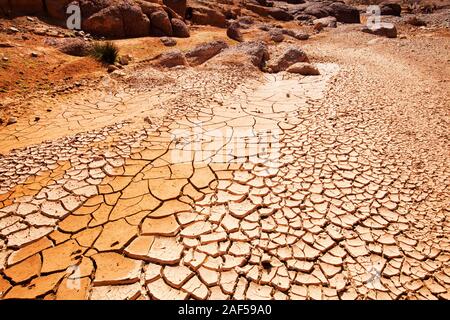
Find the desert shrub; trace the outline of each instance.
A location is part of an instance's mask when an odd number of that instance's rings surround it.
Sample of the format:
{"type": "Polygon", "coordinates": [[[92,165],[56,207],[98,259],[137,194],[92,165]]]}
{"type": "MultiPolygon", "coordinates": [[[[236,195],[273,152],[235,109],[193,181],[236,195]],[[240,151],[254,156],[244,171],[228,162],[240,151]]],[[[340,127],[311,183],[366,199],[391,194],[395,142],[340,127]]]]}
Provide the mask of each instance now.
{"type": "Polygon", "coordinates": [[[91,43],[78,38],[70,38],[66,39],[62,39],[60,42],[55,44],[55,46],[62,52],[69,55],[81,57],[86,56],[92,51],[93,47],[91,43]]]}
{"type": "Polygon", "coordinates": [[[92,56],[98,60],[106,64],[114,64],[116,61],[118,57],[119,52],[119,48],[112,42],[110,41],[106,41],[108,42],[99,42],[94,44],[91,51],[91,56],[92,56]]]}

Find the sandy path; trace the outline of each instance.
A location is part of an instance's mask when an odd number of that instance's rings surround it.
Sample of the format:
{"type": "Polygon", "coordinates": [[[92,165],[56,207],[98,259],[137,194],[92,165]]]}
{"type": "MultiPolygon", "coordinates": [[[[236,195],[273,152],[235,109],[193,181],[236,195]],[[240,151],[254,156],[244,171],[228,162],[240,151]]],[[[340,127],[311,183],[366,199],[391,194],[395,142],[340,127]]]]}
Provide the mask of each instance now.
{"type": "MultiPolygon", "coordinates": [[[[363,35],[355,42],[345,30],[310,45],[309,52],[333,63],[321,64],[322,76],[305,78],[282,75],[270,75],[251,80],[235,71],[220,73],[206,70],[174,72],[170,98],[166,102],[166,118],[154,125],[136,124],[142,112],[142,103],[130,104],[132,122],[125,129],[117,125],[95,132],[17,151],[3,158],[3,193],[0,197],[0,289],[4,298],[23,297],[114,299],[140,298],[175,299],[193,298],[198,299],[342,299],[373,298],[448,299],[450,294],[449,243],[449,208],[448,82],[442,82],[449,73],[436,66],[432,76],[422,61],[403,55],[410,47],[397,46],[397,42],[366,44],[372,37],[363,35]],[[30,158],[29,168],[13,162],[30,158]]],[[[438,49],[429,51],[430,59],[439,63],[438,49]]],[[[140,101],[151,101],[149,92],[142,94],[140,101]]],[[[435,48],[443,45],[436,40],[428,39],[435,48]]]]}

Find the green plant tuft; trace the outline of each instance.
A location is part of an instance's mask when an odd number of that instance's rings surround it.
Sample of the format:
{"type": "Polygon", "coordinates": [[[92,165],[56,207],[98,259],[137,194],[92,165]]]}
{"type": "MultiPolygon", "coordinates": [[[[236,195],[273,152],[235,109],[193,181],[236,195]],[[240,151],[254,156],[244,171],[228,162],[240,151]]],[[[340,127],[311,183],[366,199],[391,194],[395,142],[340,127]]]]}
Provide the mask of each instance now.
{"type": "Polygon", "coordinates": [[[116,61],[118,57],[119,51],[118,47],[112,42],[110,41],[106,41],[108,42],[99,42],[94,44],[92,49],[91,52],[91,56],[92,56],[96,59],[106,64],[114,64],[116,61]]]}

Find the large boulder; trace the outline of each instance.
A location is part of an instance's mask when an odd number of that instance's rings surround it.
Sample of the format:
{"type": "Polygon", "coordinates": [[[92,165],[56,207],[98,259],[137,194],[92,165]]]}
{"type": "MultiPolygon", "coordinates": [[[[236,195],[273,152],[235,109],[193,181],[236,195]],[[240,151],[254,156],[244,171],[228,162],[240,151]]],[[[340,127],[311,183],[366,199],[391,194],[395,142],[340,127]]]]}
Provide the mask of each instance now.
{"type": "Polygon", "coordinates": [[[318,19],[327,17],[332,16],[336,18],[338,22],[347,23],[360,23],[360,17],[358,9],[349,5],[347,5],[341,2],[309,2],[304,4],[299,5],[295,11],[294,9],[294,14],[297,20],[305,18],[305,20],[309,20],[308,17],[312,16],[318,19]]]}
{"type": "Polygon", "coordinates": [[[132,4],[127,1],[125,1],[115,5],[106,7],[88,17],[82,21],[82,29],[90,33],[111,38],[136,37],[141,37],[149,34],[150,26],[150,22],[147,16],[143,14],[139,6],[132,4]]]}
{"type": "Polygon", "coordinates": [[[267,71],[276,73],[285,70],[292,65],[299,62],[310,62],[305,52],[297,47],[291,46],[285,50],[282,54],[272,61],[267,65],[267,71]]]}
{"type": "Polygon", "coordinates": [[[271,17],[277,20],[284,21],[290,21],[294,19],[294,16],[292,15],[287,11],[283,10],[284,9],[273,7],[275,8],[269,8],[268,12],[270,17],[271,17]]]}
{"type": "Polygon", "coordinates": [[[124,31],[125,37],[139,37],[148,36],[150,29],[150,21],[148,17],[144,14],[142,12],[139,6],[125,3],[121,6],[119,6],[120,11],[121,10],[124,27],[124,31]]]}
{"type": "Polygon", "coordinates": [[[208,64],[221,65],[229,65],[245,67],[246,66],[256,67],[260,69],[264,68],[266,62],[269,58],[269,52],[266,44],[260,40],[256,41],[242,42],[237,45],[224,50],[219,54],[209,61],[208,60],[208,64]]]}
{"type": "Polygon", "coordinates": [[[360,14],[357,8],[350,6],[340,2],[335,2],[330,5],[330,9],[331,8],[333,13],[332,15],[336,18],[338,22],[347,23],[360,23],[360,14]]]}
{"type": "Polygon", "coordinates": [[[380,11],[381,15],[387,15],[396,16],[400,16],[401,14],[401,7],[399,3],[391,2],[384,2],[380,4],[380,11]]]}
{"type": "MultiPolygon", "coordinates": [[[[64,1],[67,3],[63,6],[59,5],[55,5],[52,11],[55,13],[51,14],[55,17],[59,16],[65,19],[66,15],[66,10],[67,6],[71,3],[78,4],[81,9],[81,15],[83,20],[93,15],[103,9],[110,7],[121,5],[125,3],[130,4],[129,0],[99,0],[95,1],[91,0],[78,0],[74,1],[64,1]]],[[[56,1],[58,0],[51,0],[56,1]]],[[[50,14],[50,8],[49,11],[50,14]]]]}
{"type": "Polygon", "coordinates": [[[125,36],[124,30],[124,26],[121,14],[117,7],[107,7],[92,15],[86,19],[82,19],[82,29],[88,32],[96,35],[114,38],[120,38],[125,36]]]}
{"type": "Polygon", "coordinates": [[[176,50],[168,52],[162,54],[156,59],[155,64],[162,67],[168,68],[172,68],[178,66],[187,66],[188,64],[186,59],[183,53],[179,50],[176,50]]]}
{"type": "Polygon", "coordinates": [[[264,42],[260,41],[250,41],[252,42],[241,43],[234,49],[249,56],[251,63],[255,66],[259,68],[263,68],[266,62],[270,57],[269,52],[267,46],[264,42]]]}
{"type": "Polygon", "coordinates": [[[166,11],[161,10],[163,11],[158,11],[154,12],[150,15],[151,27],[151,32],[153,35],[160,36],[171,36],[173,35],[173,31],[171,22],[169,16],[166,11]]]}
{"type": "Polygon", "coordinates": [[[158,4],[159,3],[154,3],[141,0],[139,0],[137,3],[140,7],[143,13],[149,17],[155,12],[165,11],[162,5],[158,4]]]}
{"type": "Polygon", "coordinates": [[[375,24],[374,26],[370,27],[364,27],[362,30],[363,32],[385,37],[390,38],[396,38],[397,36],[397,30],[394,24],[384,22],[386,23],[375,24]]]}
{"type": "Polygon", "coordinates": [[[190,32],[188,27],[185,22],[181,20],[176,18],[172,18],[171,21],[173,33],[173,36],[181,38],[186,38],[190,37],[190,32]]]}
{"type": "Polygon", "coordinates": [[[303,15],[304,14],[318,18],[321,18],[329,16],[333,14],[333,11],[331,7],[324,3],[311,3],[313,4],[307,6],[303,11],[303,15]]]}
{"type": "Polygon", "coordinates": [[[267,7],[259,5],[256,4],[252,2],[247,2],[249,3],[245,3],[246,10],[247,9],[259,15],[265,17],[271,17],[277,20],[284,21],[289,21],[294,19],[294,16],[287,11],[277,7],[267,7]]]}
{"type": "Polygon", "coordinates": [[[191,66],[196,66],[201,64],[205,62],[221,52],[224,49],[228,48],[228,44],[221,40],[217,40],[219,41],[214,41],[206,43],[201,44],[186,53],[186,58],[191,66]]]}

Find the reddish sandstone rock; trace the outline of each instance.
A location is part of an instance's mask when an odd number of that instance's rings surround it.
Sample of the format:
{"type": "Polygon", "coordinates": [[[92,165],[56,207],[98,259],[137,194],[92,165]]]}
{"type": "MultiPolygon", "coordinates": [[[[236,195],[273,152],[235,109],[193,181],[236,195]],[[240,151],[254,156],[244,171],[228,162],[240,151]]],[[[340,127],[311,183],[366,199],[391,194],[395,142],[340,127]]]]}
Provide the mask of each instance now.
{"type": "Polygon", "coordinates": [[[214,41],[208,43],[202,44],[191,50],[186,53],[186,57],[188,61],[191,66],[195,66],[203,63],[218,54],[229,46],[223,41],[214,41]]]}
{"type": "Polygon", "coordinates": [[[168,7],[177,13],[180,17],[184,18],[186,13],[186,0],[163,0],[163,3],[168,7]]]}
{"type": "Polygon", "coordinates": [[[294,17],[288,12],[280,8],[274,7],[267,7],[255,4],[256,3],[249,2],[245,4],[246,8],[256,13],[261,16],[267,17],[271,17],[277,20],[285,21],[289,21],[294,19],[294,17]]]}
{"type": "Polygon", "coordinates": [[[173,32],[173,36],[181,38],[186,38],[190,37],[190,32],[188,26],[181,20],[176,18],[172,18],[174,19],[171,19],[172,28],[173,32]]]}
{"type": "Polygon", "coordinates": [[[308,62],[308,58],[304,51],[298,48],[292,46],[287,49],[278,57],[267,66],[269,71],[274,72],[279,72],[285,70],[292,65],[298,62],[308,62]]]}
{"type": "Polygon", "coordinates": [[[223,28],[227,27],[228,23],[224,14],[217,10],[208,7],[196,5],[188,8],[188,13],[187,15],[194,24],[215,26],[223,28]]]}
{"type": "Polygon", "coordinates": [[[165,11],[156,11],[150,15],[151,25],[151,32],[153,35],[160,36],[172,36],[173,33],[172,26],[169,16],[165,11]]]}
{"type": "Polygon", "coordinates": [[[90,16],[85,20],[83,20],[82,29],[90,33],[112,38],[129,37],[139,37],[148,35],[150,28],[150,20],[142,12],[139,6],[130,4],[127,0],[117,5],[104,8],[90,16]]]}
{"type": "Polygon", "coordinates": [[[188,64],[186,58],[183,53],[179,50],[176,50],[165,53],[164,53],[156,60],[156,64],[163,67],[170,68],[181,65],[185,66],[188,64]]]}
{"type": "Polygon", "coordinates": [[[13,0],[15,1],[2,0],[0,3],[0,14],[2,11],[6,15],[10,15],[14,16],[19,15],[45,15],[45,10],[43,1],[29,0],[13,0]]]}
{"type": "Polygon", "coordinates": [[[220,64],[238,65],[252,65],[260,69],[262,69],[269,58],[269,54],[267,46],[263,41],[250,41],[248,42],[242,42],[237,45],[224,50],[219,54],[209,61],[208,60],[208,64],[215,64],[217,65],[220,61],[220,64]]]}
{"type": "Polygon", "coordinates": [[[240,31],[239,26],[240,26],[238,22],[233,22],[227,29],[227,35],[229,38],[240,42],[243,41],[243,37],[241,32],[240,31]]]}
{"type": "Polygon", "coordinates": [[[354,7],[339,2],[335,2],[330,5],[331,9],[333,10],[333,14],[332,15],[336,18],[338,22],[347,23],[360,23],[360,18],[359,11],[354,7]]]}
{"type": "Polygon", "coordinates": [[[46,0],[45,2],[47,10],[47,14],[52,18],[64,21],[67,17],[66,11],[67,7],[74,0],[46,0]]]}

